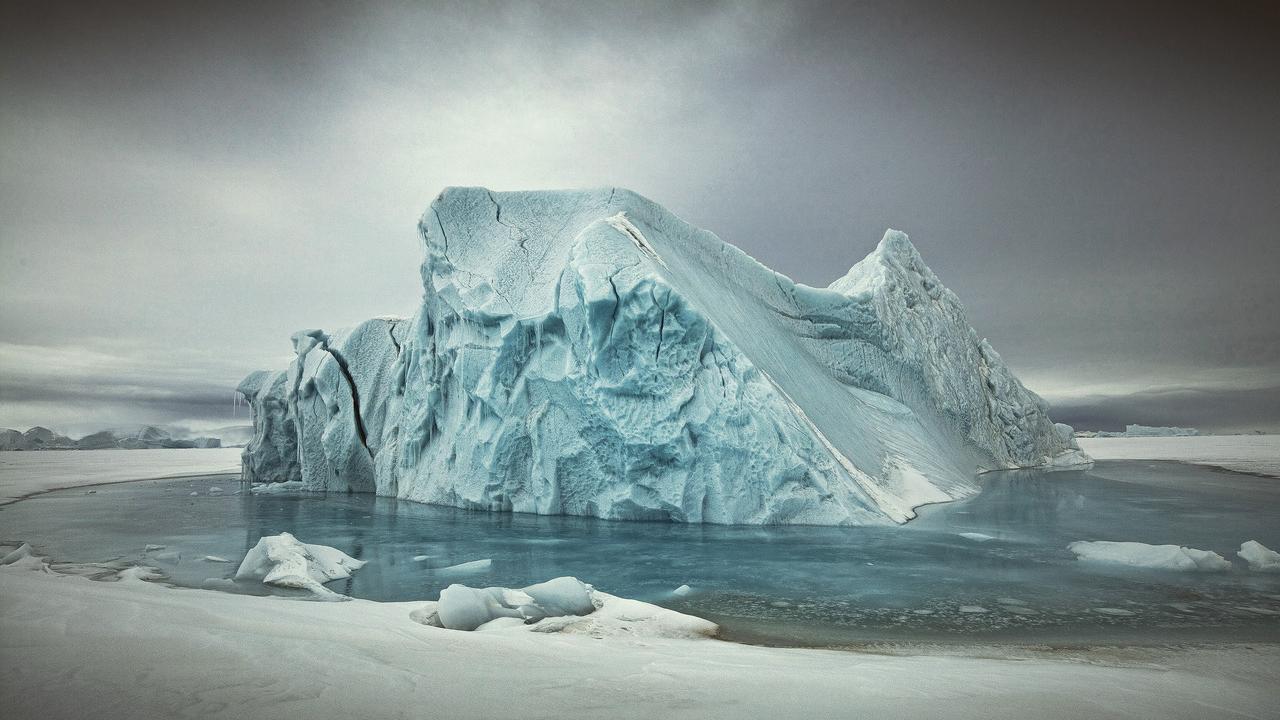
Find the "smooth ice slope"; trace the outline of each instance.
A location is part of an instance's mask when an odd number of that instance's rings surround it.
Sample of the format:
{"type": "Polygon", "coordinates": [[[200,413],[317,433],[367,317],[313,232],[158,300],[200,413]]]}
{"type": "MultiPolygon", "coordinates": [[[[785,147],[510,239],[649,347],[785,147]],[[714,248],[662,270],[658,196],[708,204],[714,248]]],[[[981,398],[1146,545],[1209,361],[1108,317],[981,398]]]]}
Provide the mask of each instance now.
{"type": "Polygon", "coordinates": [[[413,321],[373,320],[345,336],[314,330],[294,335],[296,358],[284,382],[246,381],[259,433],[245,455],[254,479],[290,479],[291,463],[267,458],[288,442],[265,442],[263,428],[295,426],[301,478],[310,488],[364,491],[465,508],[691,522],[853,524],[907,520],[917,505],[960,498],[974,491],[973,473],[986,469],[1088,462],[1066,431],[1050,422],[1043,402],[1015,379],[992,348],[969,327],[959,302],[927,268],[904,234],[890,230],[874,252],[825,290],[797,284],[643,198],[625,190],[495,193],[478,187],[446,189],[422,220],[424,302],[413,321]]]}

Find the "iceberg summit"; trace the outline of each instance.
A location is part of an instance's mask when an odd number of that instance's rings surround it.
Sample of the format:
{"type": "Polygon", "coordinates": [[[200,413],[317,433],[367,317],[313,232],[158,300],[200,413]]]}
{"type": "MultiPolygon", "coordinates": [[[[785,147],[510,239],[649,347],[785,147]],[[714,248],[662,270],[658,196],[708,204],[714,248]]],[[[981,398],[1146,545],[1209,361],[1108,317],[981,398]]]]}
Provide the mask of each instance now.
{"type": "Polygon", "coordinates": [[[1052,423],[1040,398],[1026,389],[969,325],[960,302],[925,265],[905,234],[890,229],[873,252],[824,290],[798,284],[635,193],[621,189],[498,193],[481,188],[449,188],[436,199],[421,221],[423,302],[413,319],[376,318],[343,333],[308,329],[292,336],[296,357],[286,371],[255,371],[238,388],[252,406],[255,436],[244,452],[244,479],[253,482],[301,482],[306,489],[362,492],[470,509],[698,523],[844,525],[906,522],[918,506],[976,493],[975,472],[994,469],[1088,464],[1067,426],[1052,423]]]}

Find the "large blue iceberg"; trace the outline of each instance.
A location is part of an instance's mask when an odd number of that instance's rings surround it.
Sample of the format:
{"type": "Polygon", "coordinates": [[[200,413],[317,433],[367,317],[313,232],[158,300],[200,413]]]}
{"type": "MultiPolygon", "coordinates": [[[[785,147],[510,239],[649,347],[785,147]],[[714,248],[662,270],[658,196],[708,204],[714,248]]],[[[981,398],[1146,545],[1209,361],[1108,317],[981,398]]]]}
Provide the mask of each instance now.
{"type": "Polygon", "coordinates": [[[1043,401],[1023,386],[969,325],[959,301],[924,264],[905,234],[890,229],[872,253],[824,290],[798,284],[633,192],[616,190],[499,193],[480,188],[449,188],[438,197],[421,221],[423,302],[413,319],[378,318],[345,332],[304,331],[293,335],[296,358],[286,372],[253,372],[239,387],[252,405],[256,436],[244,453],[244,475],[249,481],[300,481],[308,489],[363,492],[465,508],[624,519],[756,524],[865,524],[907,521],[915,507],[975,493],[974,473],[990,469],[1087,463],[1066,426],[1050,421],[1043,401]]]}

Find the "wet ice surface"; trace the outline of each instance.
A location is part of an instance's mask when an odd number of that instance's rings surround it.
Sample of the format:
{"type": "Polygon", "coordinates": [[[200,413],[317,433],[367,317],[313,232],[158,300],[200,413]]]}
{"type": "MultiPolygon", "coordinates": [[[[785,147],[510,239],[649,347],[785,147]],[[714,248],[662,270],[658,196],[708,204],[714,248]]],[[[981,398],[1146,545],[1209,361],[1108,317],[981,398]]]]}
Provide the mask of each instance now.
{"type": "Polygon", "coordinates": [[[223,477],[145,482],[51,493],[0,509],[0,539],[22,539],[57,561],[145,563],[160,568],[175,585],[228,587],[238,561],[262,536],[288,531],[307,543],[330,545],[369,563],[350,579],[329,584],[337,592],[377,600],[434,599],[449,583],[518,587],[570,574],[613,594],[644,600],[717,621],[725,638],[772,644],[836,645],[878,641],[1097,642],[1155,643],[1227,640],[1280,640],[1280,574],[1251,573],[1234,553],[1246,539],[1280,548],[1280,481],[1169,462],[1103,461],[1090,472],[1016,471],[984,475],[982,493],[971,500],[923,508],[919,520],[897,528],[733,527],[602,521],[591,519],[469,512],[355,494],[234,494],[238,486],[223,477]],[[1170,543],[1217,551],[1235,564],[1229,573],[1195,573],[1114,568],[1076,561],[1066,546],[1077,539],[1170,543]],[[233,559],[230,564],[206,560],[206,556],[233,559]]]}

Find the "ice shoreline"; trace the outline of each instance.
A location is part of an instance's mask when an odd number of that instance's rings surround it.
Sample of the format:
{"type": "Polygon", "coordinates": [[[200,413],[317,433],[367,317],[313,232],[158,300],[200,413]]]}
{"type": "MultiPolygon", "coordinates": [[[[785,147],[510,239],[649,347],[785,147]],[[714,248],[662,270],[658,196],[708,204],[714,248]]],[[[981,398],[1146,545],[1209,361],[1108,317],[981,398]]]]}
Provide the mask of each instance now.
{"type": "Polygon", "coordinates": [[[771,648],[704,639],[676,639],[630,635],[624,622],[594,634],[543,634],[516,628],[473,634],[418,625],[408,615],[425,603],[313,602],[175,588],[128,579],[113,583],[10,566],[0,570],[0,684],[10,718],[70,717],[91,706],[95,717],[160,717],[195,714],[217,717],[402,717],[407,708],[429,708],[436,717],[504,717],[518,701],[522,717],[559,717],[588,708],[605,717],[700,717],[784,716],[800,711],[812,717],[842,717],[853,713],[892,717],[1148,717],[1267,716],[1280,678],[1280,644],[1162,648],[1083,648],[1065,651],[1024,648],[898,646],[867,651],[771,648]]]}

